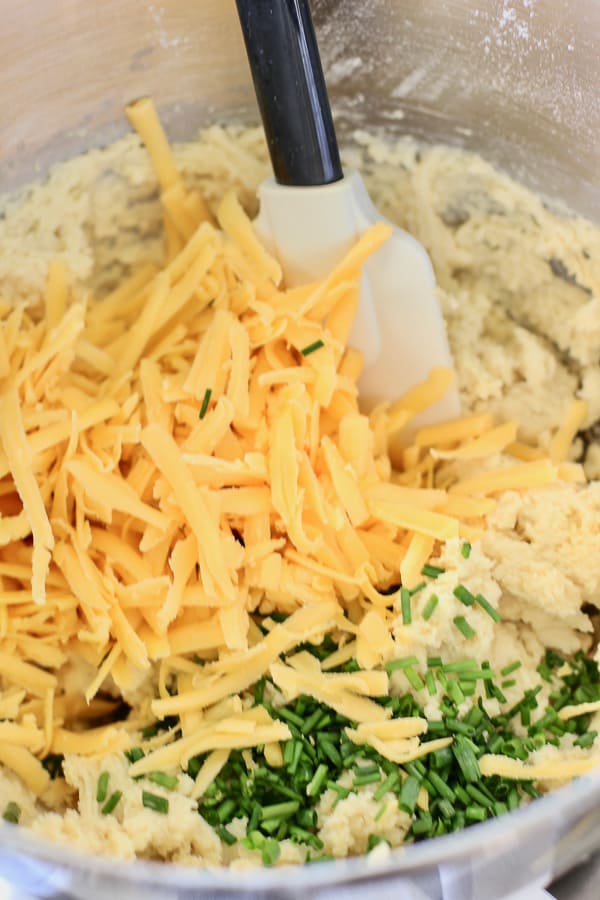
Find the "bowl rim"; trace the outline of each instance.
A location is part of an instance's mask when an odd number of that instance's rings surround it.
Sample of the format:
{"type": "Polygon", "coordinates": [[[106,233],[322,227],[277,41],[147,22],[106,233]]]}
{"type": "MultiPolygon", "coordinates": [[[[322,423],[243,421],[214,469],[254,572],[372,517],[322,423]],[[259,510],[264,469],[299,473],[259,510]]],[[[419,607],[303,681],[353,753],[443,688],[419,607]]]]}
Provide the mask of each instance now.
{"type": "Polygon", "coordinates": [[[73,848],[6,823],[0,823],[0,847],[4,856],[11,850],[22,862],[24,856],[39,864],[45,862],[87,879],[107,876],[138,888],[147,883],[154,888],[222,890],[241,895],[249,889],[271,891],[289,887],[292,879],[296,888],[320,887],[369,880],[403,877],[435,867],[465,862],[477,851],[485,847],[488,863],[490,847],[520,842],[523,834],[549,827],[556,833],[565,820],[565,813],[579,810],[581,819],[600,799],[600,767],[514,811],[444,836],[392,849],[384,857],[374,857],[369,854],[309,864],[249,868],[243,870],[226,867],[199,867],[143,859],[127,860],[109,856],[96,856],[90,851],[73,848]],[[241,871],[250,876],[250,882],[240,879],[241,871]]]}

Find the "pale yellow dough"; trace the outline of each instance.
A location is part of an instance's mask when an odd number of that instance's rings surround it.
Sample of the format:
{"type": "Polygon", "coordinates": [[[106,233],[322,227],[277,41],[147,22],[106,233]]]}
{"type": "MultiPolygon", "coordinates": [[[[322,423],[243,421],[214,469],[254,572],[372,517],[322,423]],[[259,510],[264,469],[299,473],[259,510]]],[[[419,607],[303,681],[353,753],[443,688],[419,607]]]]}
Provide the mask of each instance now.
{"type": "MultiPolygon", "coordinates": [[[[408,142],[392,148],[361,134],[347,158],[363,169],[369,190],[382,213],[411,231],[428,249],[435,268],[465,411],[490,411],[501,420],[520,419],[522,437],[546,446],[574,395],[588,400],[588,443],[574,445],[591,479],[600,476],[600,448],[595,440],[600,412],[600,230],[578,218],[556,216],[535,196],[475,156],[445,147],[420,149],[408,142]]],[[[523,664],[506,696],[509,702],[536,682],[535,668],[548,644],[568,653],[591,646],[592,623],[587,610],[600,599],[600,483],[581,487],[570,484],[502,497],[482,541],[465,561],[457,542],[446,545],[442,561],[448,571],[438,579],[439,613],[427,623],[417,613],[427,600],[426,591],[417,597],[410,638],[397,619],[395,653],[413,653],[422,661],[432,653],[450,661],[468,655],[501,667],[519,658],[523,664]],[[498,626],[482,611],[476,612],[477,638],[466,641],[451,623],[462,607],[451,591],[461,581],[499,605],[504,620],[498,626]]],[[[93,152],[58,167],[46,180],[5,203],[5,217],[0,220],[0,297],[12,304],[35,301],[44,291],[48,261],[64,258],[75,280],[75,294],[101,296],[137,263],[162,256],[161,218],[155,179],[146,153],[132,135],[103,150],[93,152]]],[[[139,785],[129,778],[123,756],[98,759],[66,758],[65,773],[70,792],[53,790],[36,804],[14,776],[0,771],[0,797],[14,796],[23,810],[22,821],[36,833],[99,853],[160,858],[188,864],[245,866],[261,862],[256,851],[226,847],[195,810],[190,779],[182,775],[178,791],[170,794],[170,815],[162,817],[141,806],[139,785]],[[116,816],[99,816],[95,793],[99,772],[109,771],[112,789],[122,789],[124,799],[116,816]]],[[[194,142],[176,147],[176,157],[187,183],[199,187],[214,208],[227,186],[236,186],[243,204],[254,213],[256,187],[269,171],[262,131],[212,127],[194,142]]],[[[385,834],[393,846],[401,843],[410,823],[395,802],[375,821],[380,806],[367,786],[333,807],[329,790],[319,806],[319,831],[327,853],[337,856],[365,852],[368,833],[385,834]]],[[[301,862],[306,849],[283,841],[280,862],[301,862]]],[[[153,672],[132,699],[150,695],[155,676],[153,672]]],[[[403,693],[410,688],[402,672],[394,674],[394,687],[403,693]]],[[[426,713],[435,717],[437,704],[422,691],[426,713]]],[[[233,834],[244,834],[244,820],[231,823],[233,834]]],[[[75,678],[79,661],[63,675],[75,678]]]]}

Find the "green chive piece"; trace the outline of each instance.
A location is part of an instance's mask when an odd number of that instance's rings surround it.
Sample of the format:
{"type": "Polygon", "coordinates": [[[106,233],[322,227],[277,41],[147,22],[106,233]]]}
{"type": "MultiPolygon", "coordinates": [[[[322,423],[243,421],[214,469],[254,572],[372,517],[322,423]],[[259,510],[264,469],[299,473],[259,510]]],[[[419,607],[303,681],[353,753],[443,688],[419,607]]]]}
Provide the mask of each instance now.
{"type": "Polygon", "coordinates": [[[475,601],[475,597],[466,587],[462,585],[458,585],[453,591],[453,595],[461,602],[465,605],[470,607],[474,605],[475,601]]]}
{"type": "Polygon", "coordinates": [[[506,679],[501,682],[501,687],[504,689],[510,688],[516,685],[517,684],[516,679],[506,679]]]}
{"type": "Polygon", "coordinates": [[[506,666],[500,670],[500,674],[505,677],[511,674],[520,668],[522,664],[521,661],[516,661],[506,666]]]}
{"type": "Polygon", "coordinates": [[[423,620],[429,620],[433,614],[438,604],[439,600],[438,596],[436,594],[432,594],[427,601],[423,610],[422,614],[423,620]]]}
{"type": "Polygon", "coordinates": [[[458,629],[463,635],[467,639],[473,638],[476,634],[476,632],[470,625],[467,621],[464,616],[457,616],[453,618],[453,622],[458,629]]]}
{"type": "Polygon", "coordinates": [[[404,657],[388,662],[385,667],[388,674],[390,674],[394,671],[418,665],[418,661],[417,657],[413,655],[413,656],[404,657]]]}
{"type": "Polygon", "coordinates": [[[428,668],[440,668],[444,665],[441,657],[438,656],[434,657],[429,657],[427,660],[427,664],[428,668]]]}
{"type": "Polygon", "coordinates": [[[18,825],[21,814],[21,809],[19,805],[14,801],[10,801],[5,808],[4,812],[2,817],[5,822],[12,824],[18,825]]]}
{"type": "Polygon", "coordinates": [[[342,759],[337,749],[331,741],[322,739],[318,741],[318,746],[336,767],[341,767],[342,763],[342,759]]]}
{"type": "Polygon", "coordinates": [[[437,772],[432,770],[428,775],[428,779],[438,795],[445,798],[451,802],[455,801],[455,795],[453,791],[446,783],[437,772]]]}
{"type": "Polygon", "coordinates": [[[275,839],[270,838],[265,841],[265,843],[261,849],[262,861],[265,866],[269,866],[274,864],[280,856],[280,845],[275,839]]]}
{"type": "Polygon", "coordinates": [[[398,785],[399,779],[397,772],[392,771],[381,784],[374,793],[374,799],[378,802],[382,800],[386,793],[390,792],[394,792],[398,785]]]}
{"type": "Polygon", "coordinates": [[[383,802],[374,818],[374,821],[378,821],[382,817],[385,812],[387,808],[387,803],[383,802]]]}
{"type": "Polygon", "coordinates": [[[480,806],[471,805],[466,808],[465,813],[466,818],[475,821],[484,821],[487,817],[487,813],[486,809],[480,806]]]}
{"type": "Polygon", "coordinates": [[[206,415],[212,394],[212,389],[208,387],[205,391],[203,399],[199,413],[199,419],[203,419],[206,415]]]}
{"type": "Polygon", "coordinates": [[[401,605],[402,617],[404,625],[409,625],[412,621],[411,596],[410,592],[407,588],[403,587],[401,589],[401,605]]]}
{"type": "Polygon", "coordinates": [[[319,339],[303,348],[300,353],[305,357],[322,348],[324,345],[324,341],[319,339]]]}
{"type": "Polygon", "coordinates": [[[300,806],[299,802],[295,801],[289,801],[281,803],[268,805],[261,808],[261,821],[274,818],[282,818],[290,816],[297,812],[300,806]]]}
{"type": "Polygon", "coordinates": [[[360,775],[356,775],[353,781],[353,787],[358,787],[370,784],[380,783],[381,779],[381,773],[378,771],[374,772],[360,775]]]}
{"type": "Polygon", "coordinates": [[[447,798],[442,798],[438,803],[438,810],[441,815],[443,819],[448,820],[452,819],[455,814],[455,809],[451,802],[447,798]]]}
{"type": "Polygon", "coordinates": [[[148,774],[147,778],[154,783],[163,787],[169,790],[173,790],[178,786],[179,782],[177,777],[161,771],[155,771],[148,774]]]}
{"type": "Polygon", "coordinates": [[[420,782],[418,778],[410,774],[404,781],[401,788],[398,804],[401,810],[411,815],[415,810],[420,789],[420,782]]]}
{"type": "Polygon", "coordinates": [[[318,795],[326,780],[328,773],[328,767],[322,762],[318,767],[313,777],[306,788],[306,792],[309,797],[313,797],[318,795]]]}
{"type": "Polygon", "coordinates": [[[108,815],[112,813],[121,799],[122,795],[122,791],[119,790],[112,793],[104,805],[101,810],[101,815],[108,815]]]}
{"type": "Polygon", "coordinates": [[[423,575],[435,579],[446,571],[444,568],[429,564],[423,566],[421,573],[423,575]]]}
{"type": "Polygon", "coordinates": [[[410,588],[410,592],[411,596],[414,596],[424,589],[426,586],[426,582],[424,581],[420,583],[415,587],[411,589],[410,588]]]}
{"type": "Polygon", "coordinates": [[[448,686],[448,693],[453,701],[458,706],[464,702],[465,698],[463,693],[458,682],[454,681],[449,681],[448,686]]]}
{"type": "Polygon", "coordinates": [[[501,617],[499,613],[487,600],[484,596],[478,593],[475,598],[476,603],[488,614],[493,621],[497,623],[501,621],[501,617]]]}
{"type": "Polygon", "coordinates": [[[444,664],[443,668],[445,673],[458,673],[462,676],[469,677],[469,674],[478,668],[475,660],[470,659],[466,659],[451,663],[444,664]]]}
{"type": "Polygon", "coordinates": [[[98,779],[96,795],[96,800],[98,803],[102,803],[106,800],[108,787],[109,777],[109,772],[103,771],[100,775],[98,779]]]}
{"type": "Polygon", "coordinates": [[[461,735],[457,735],[453,743],[451,748],[457,762],[467,782],[475,782],[479,780],[481,776],[477,759],[470,745],[461,735]]]}
{"type": "Polygon", "coordinates": [[[437,691],[434,678],[432,672],[428,670],[425,677],[425,681],[428,692],[430,696],[436,696],[437,691]]]}
{"type": "Polygon", "coordinates": [[[293,749],[292,760],[289,766],[288,765],[288,770],[292,775],[296,773],[303,751],[303,745],[301,740],[297,740],[293,742],[293,749]]]}
{"type": "Polygon", "coordinates": [[[134,763],[136,762],[145,756],[144,752],[141,748],[137,747],[131,749],[124,752],[124,754],[130,763],[134,763]]]}
{"type": "Polygon", "coordinates": [[[425,684],[415,669],[408,665],[404,671],[405,676],[414,690],[419,691],[425,688],[425,684]]]}
{"type": "Polygon", "coordinates": [[[142,802],[144,807],[163,814],[167,814],[169,810],[169,803],[168,799],[150,792],[144,791],[142,793],[142,802]]]}
{"type": "Polygon", "coordinates": [[[470,555],[471,551],[471,544],[468,542],[463,542],[461,548],[461,554],[464,559],[468,559],[470,555]]]}
{"type": "Polygon", "coordinates": [[[388,842],[383,836],[373,833],[371,833],[368,838],[367,847],[367,852],[371,852],[374,848],[383,843],[388,844],[388,842]]]}
{"type": "Polygon", "coordinates": [[[574,745],[582,748],[586,749],[592,746],[598,734],[598,731],[590,731],[581,735],[574,741],[574,745]]]}
{"type": "Polygon", "coordinates": [[[225,826],[220,825],[215,828],[216,832],[223,842],[228,845],[231,846],[236,843],[237,839],[225,826]]]}
{"type": "Polygon", "coordinates": [[[425,812],[414,821],[412,825],[412,830],[415,835],[425,834],[429,834],[433,827],[433,821],[429,813],[425,812]]]}

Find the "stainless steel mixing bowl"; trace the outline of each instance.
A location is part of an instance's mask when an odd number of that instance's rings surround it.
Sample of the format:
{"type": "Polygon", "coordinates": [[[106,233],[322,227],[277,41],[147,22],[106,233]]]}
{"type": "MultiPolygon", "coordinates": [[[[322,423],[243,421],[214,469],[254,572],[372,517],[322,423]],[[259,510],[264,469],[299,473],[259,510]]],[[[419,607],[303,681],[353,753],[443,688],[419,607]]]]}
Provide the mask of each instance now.
{"type": "MultiPolygon", "coordinates": [[[[600,0],[368,0],[314,0],[315,19],[342,142],[357,128],[383,128],[389,136],[410,133],[424,139],[461,145],[478,152],[553,201],[600,222],[600,0]]],[[[152,94],[172,137],[190,137],[201,124],[216,120],[258,120],[233,0],[20,0],[0,0],[0,194],[34,179],[56,161],[109,141],[124,131],[123,105],[136,96],[152,94]]],[[[599,772],[506,817],[445,838],[396,851],[380,862],[357,859],[296,869],[235,873],[212,873],[146,863],[116,864],[43,843],[8,826],[0,826],[0,895],[3,877],[37,895],[149,898],[238,895],[296,897],[310,890],[315,897],[357,896],[494,900],[521,886],[543,884],[600,846],[600,776],[599,772]]]]}

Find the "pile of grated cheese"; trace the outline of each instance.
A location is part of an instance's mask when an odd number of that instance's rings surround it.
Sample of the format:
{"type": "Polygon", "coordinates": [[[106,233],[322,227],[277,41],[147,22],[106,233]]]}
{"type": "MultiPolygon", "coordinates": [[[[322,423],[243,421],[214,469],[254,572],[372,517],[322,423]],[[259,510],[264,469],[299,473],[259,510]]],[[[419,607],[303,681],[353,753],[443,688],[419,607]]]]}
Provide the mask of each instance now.
{"type": "Polygon", "coordinates": [[[447,391],[453,373],[440,369],[392,405],[380,405],[368,416],[361,412],[357,387],[362,360],[346,343],[357,306],[361,265],[390,234],[387,225],[371,228],[324,281],[286,290],[278,263],[263,249],[234,193],[224,195],[215,222],[200,194],[184,185],[150,100],[129,107],[129,116],[151,155],[161,189],[167,250],[164,266],[142,266],[106,297],[72,302],[67,268],[59,261],[49,266],[44,309],[0,304],[0,761],[39,796],[47,788],[48,774],[39,761],[49,753],[98,754],[126,750],[144,717],[180,716],[181,736],[165,732],[146,744],[148,755],[130,768],[133,776],[209,753],[194,790],[199,797],[234,749],[266,744],[275,760],[290,730],[262,708],[246,709],[240,696],[267,672],[287,698],[307,692],[358,724],[351,737],[399,763],[436,749],[436,742],[419,745],[427,724],[423,720],[385,721],[390,712],[371,700],[389,690],[383,664],[395,655],[389,587],[413,588],[446,540],[478,538],[499,493],[585,479],[581,467],[567,461],[569,447],[585,416],[585,403],[576,400],[547,451],[517,441],[517,422],[496,423],[485,413],[413,431],[412,420],[447,391]],[[159,697],[127,722],[85,729],[113,708],[99,692],[109,681],[126,693],[155,665],[159,697]],[[340,650],[323,668],[300,652],[283,664],[278,657],[331,631],[340,639],[340,650]],[[85,659],[97,672],[82,689],[57,676],[72,654],[85,659]],[[251,618],[254,612],[287,614],[265,637],[251,618]],[[365,672],[343,675],[326,672],[353,655],[365,672]],[[481,462],[481,474],[460,477],[463,461],[481,462]],[[193,652],[208,662],[201,669],[188,658],[193,652]],[[166,689],[175,675],[176,694],[166,689]]]}

